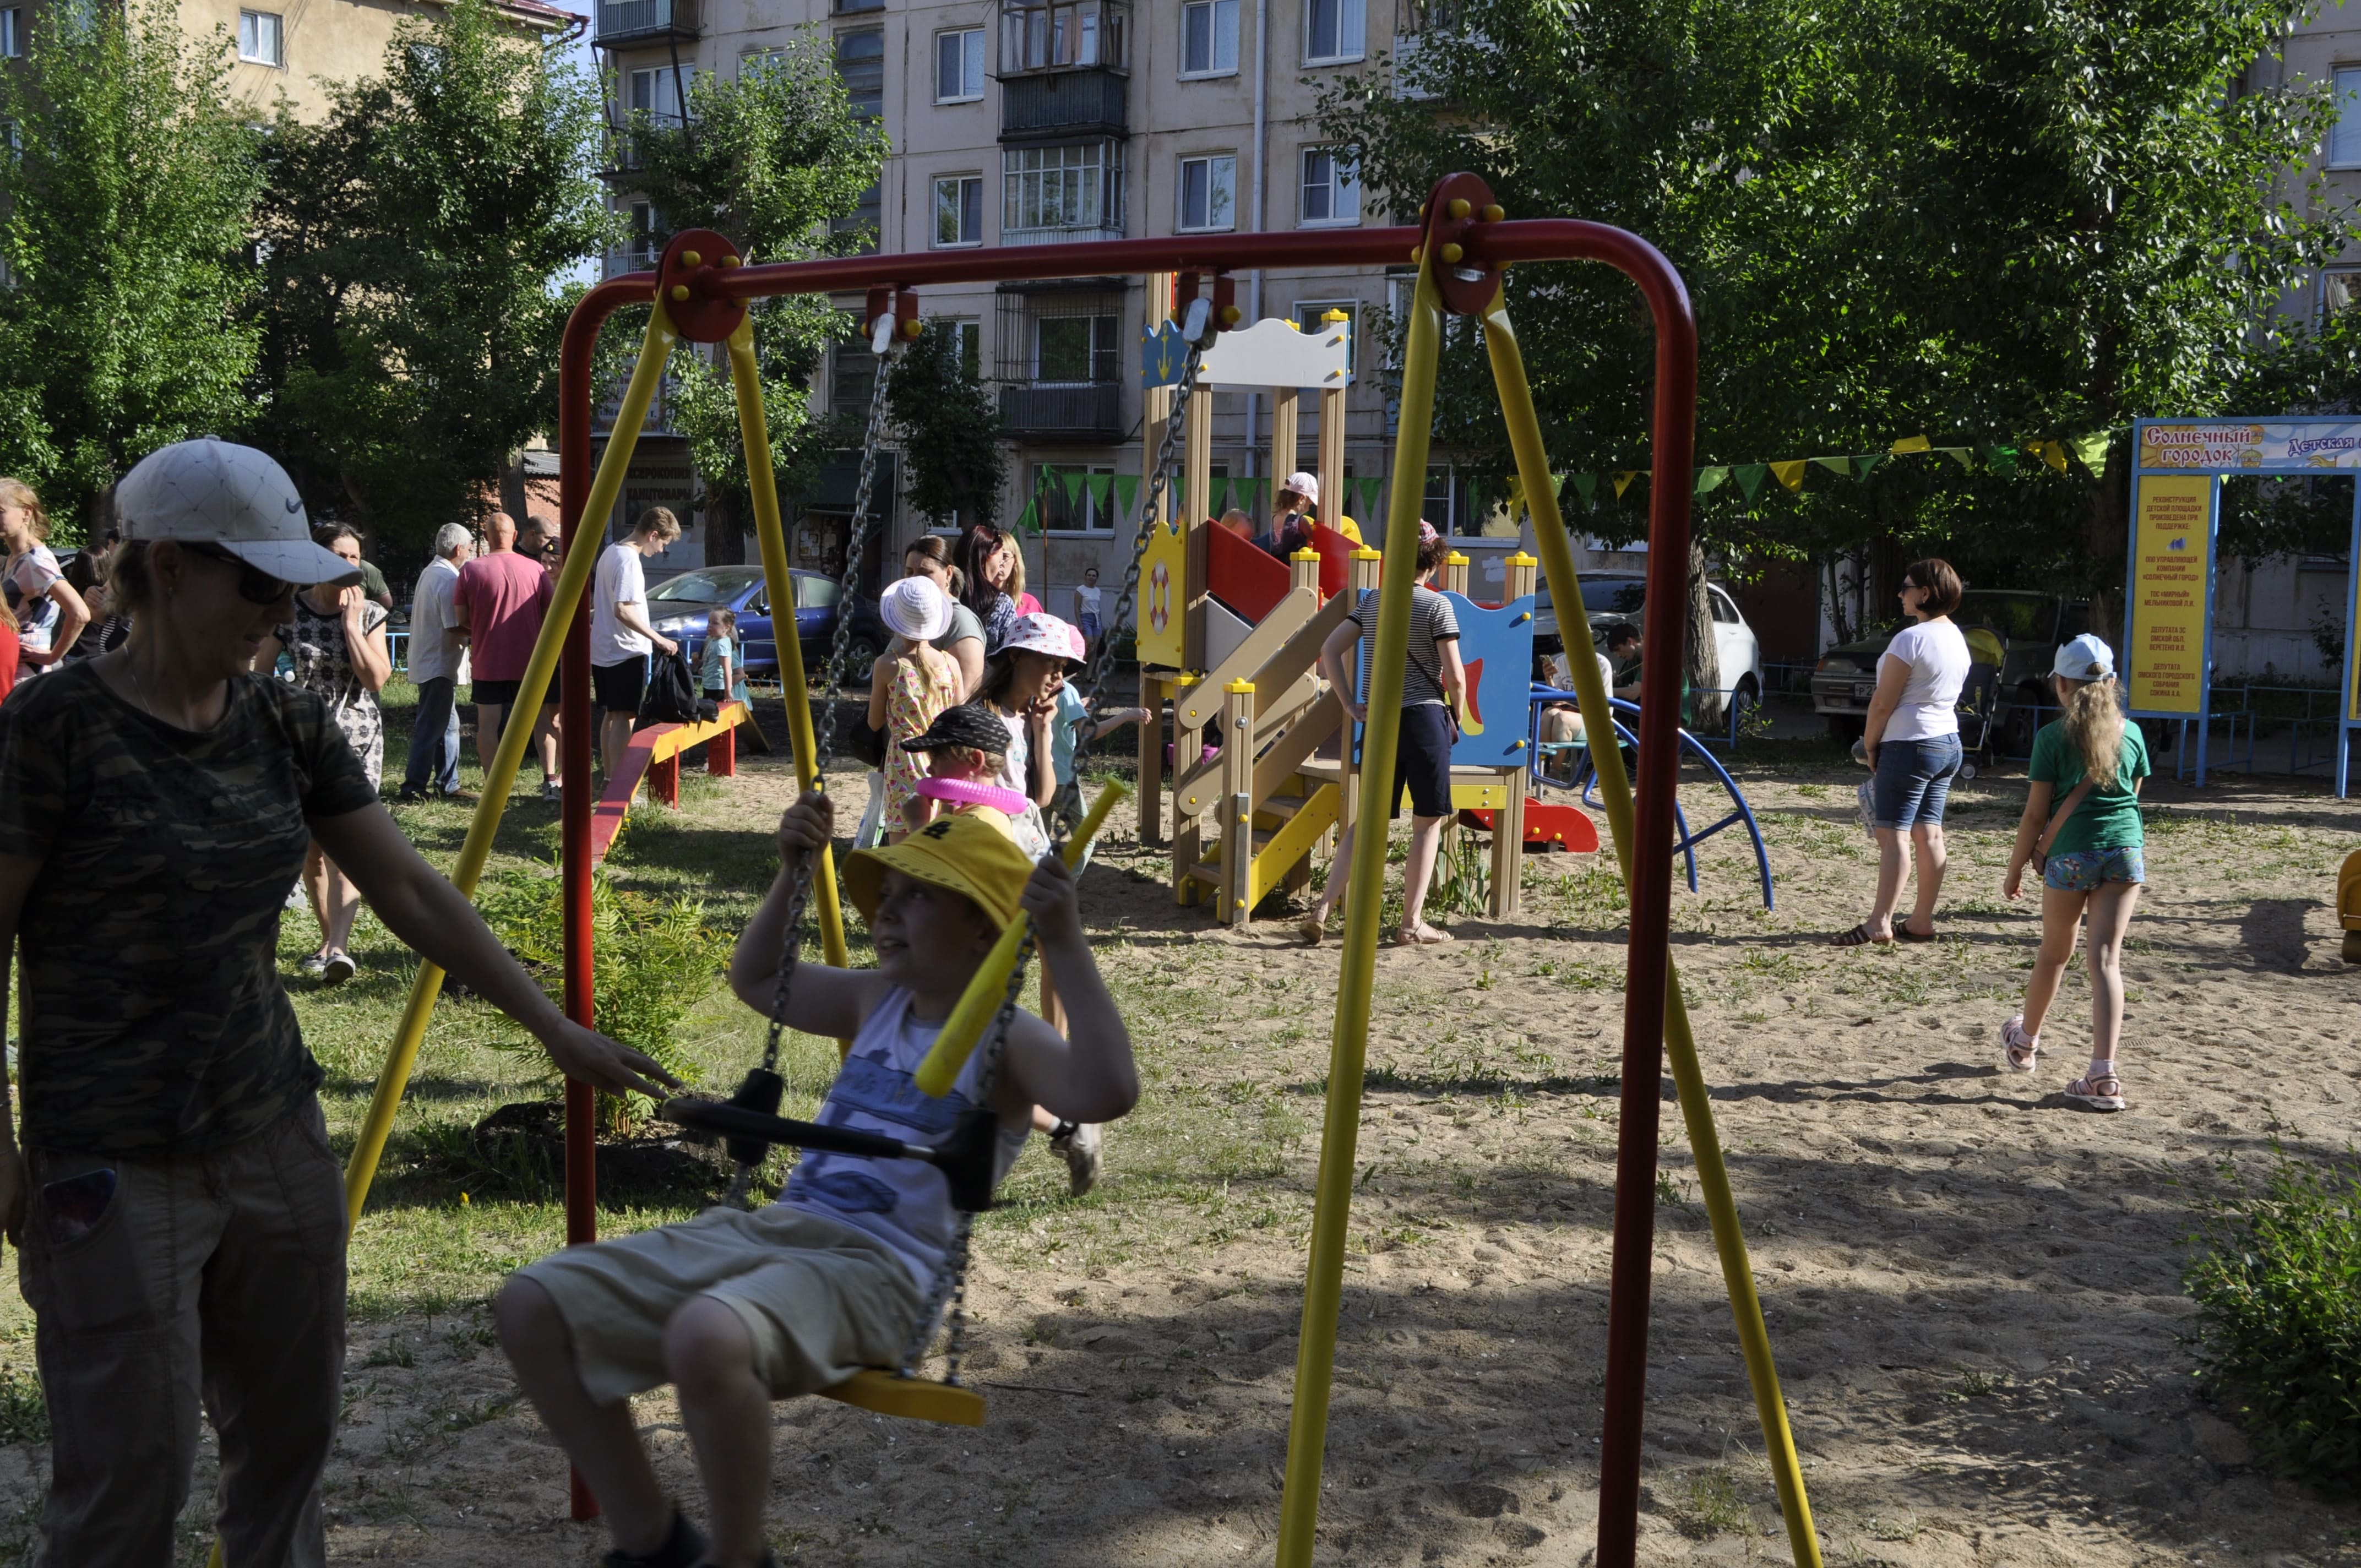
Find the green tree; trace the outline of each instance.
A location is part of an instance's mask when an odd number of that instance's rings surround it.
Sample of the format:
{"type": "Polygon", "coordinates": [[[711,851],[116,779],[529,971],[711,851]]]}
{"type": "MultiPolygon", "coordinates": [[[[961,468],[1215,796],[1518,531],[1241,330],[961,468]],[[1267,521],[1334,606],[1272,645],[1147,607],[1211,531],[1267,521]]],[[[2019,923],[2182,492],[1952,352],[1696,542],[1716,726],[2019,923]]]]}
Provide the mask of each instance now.
{"type": "Polygon", "coordinates": [[[961,337],[938,322],[906,348],[888,385],[889,412],[901,432],[906,489],[911,504],[937,527],[948,526],[955,513],[962,521],[994,521],[1005,476],[1003,427],[996,401],[965,361],[961,337]]]}
{"type": "Polygon", "coordinates": [[[237,422],[258,336],[247,313],[259,279],[245,255],[249,214],[259,188],[256,140],[227,95],[227,37],[184,38],[172,5],[139,3],[128,8],[55,6],[38,15],[23,71],[0,72],[0,115],[11,126],[15,156],[0,157],[0,254],[7,286],[0,291],[0,462],[37,486],[67,529],[135,461],[158,446],[237,422]]]}
{"type": "MultiPolygon", "coordinates": [[[[2345,216],[2290,185],[2329,123],[2323,95],[2301,84],[2228,90],[2286,27],[2285,8],[2257,0],[2146,0],[2128,8],[2085,0],[1877,0],[1835,8],[1788,1],[1472,0],[1422,38],[1408,96],[1397,98],[1385,68],[1326,91],[1318,115],[1324,132],[1360,146],[1368,189],[1403,213],[1454,167],[1485,173],[1512,215],[1575,214],[1631,228],[1663,247],[1688,281],[1703,335],[1698,461],[1710,464],[1883,450],[1895,436],[1925,433],[1938,445],[2037,439],[2117,426],[2144,412],[2217,412],[2252,383],[2257,356],[2279,356],[2283,381],[2318,386],[2335,377],[2275,309],[2284,291],[2345,242],[2345,216]]],[[[1873,557],[1880,585],[1897,558],[1939,548],[1989,583],[2063,578],[2102,591],[2121,580],[2125,521],[2120,462],[2106,478],[1983,455],[1971,473],[1933,456],[1889,462],[1841,481],[1817,470],[1801,496],[1727,484],[1697,503],[1699,539],[1729,559],[1873,557]]],[[[1507,287],[1554,461],[1578,472],[1647,466],[1649,326],[1628,285],[1603,268],[1532,268],[1511,271],[1507,287]]],[[[1506,474],[1505,444],[1474,334],[1455,337],[1439,441],[1481,472],[1506,474]]],[[[1628,538],[1645,528],[1645,484],[1581,520],[1587,530],[1628,538]]]]}
{"type": "Polygon", "coordinates": [[[307,126],[283,109],[267,154],[270,182],[258,229],[269,260],[264,430],[307,485],[340,496],[379,538],[421,546],[437,526],[473,510],[514,450],[555,422],[558,340],[577,292],[560,280],[618,233],[594,170],[601,120],[597,85],[537,39],[517,34],[482,0],[459,0],[431,16],[401,22],[384,55],[382,75],[336,86],[326,119],[307,126]]]}
{"type": "MultiPolygon", "coordinates": [[[[649,203],[648,245],[654,251],[686,228],[709,228],[727,236],[751,262],[782,262],[857,251],[868,236],[831,233],[831,221],[851,214],[881,170],[885,141],[854,107],[834,69],[831,46],[825,34],[799,33],[782,48],[748,60],[734,82],[698,71],[688,85],[685,123],[634,112],[626,131],[632,183],[649,203]]],[[[774,473],[783,499],[809,488],[825,450],[849,439],[843,421],[815,418],[808,386],[829,345],[849,334],[847,320],[822,296],[796,296],[757,302],[751,308],[774,473]]],[[[684,344],[672,359],[671,423],[685,436],[707,496],[708,561],[741,555],[748,500],[745,459],[727,361],[714,352],[684,344]]],[[[608,364],[618,373],[644,327],[644,311],[622,312],[607,339],[608,364]]]]}

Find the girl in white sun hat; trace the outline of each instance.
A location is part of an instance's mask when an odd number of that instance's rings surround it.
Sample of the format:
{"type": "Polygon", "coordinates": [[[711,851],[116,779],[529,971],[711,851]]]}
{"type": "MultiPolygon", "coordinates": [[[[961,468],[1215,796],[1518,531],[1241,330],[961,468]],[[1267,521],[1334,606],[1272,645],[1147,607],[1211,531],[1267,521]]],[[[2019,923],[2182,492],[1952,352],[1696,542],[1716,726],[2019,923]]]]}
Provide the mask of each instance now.
{"type": "Polygon", "coordinates": [[[950,598],[928,576],[911,576],[891,584],[880,598],[880,616],[895,639],[872,676],[867,717],[870,727],[885,731],[884,778],[884,827],[888,842],[898,842],[913,827],[906,813],[918,800],[915,788],[925,774],[918,757],[905,750],[902,743],[924,734],[940,713],[955,702],[960,686],[957,663],[932,643],[950,630],[953,618],[950,598]]]}
{"type": "Polygon", "coordinates": [[[2143,734],[2123,713],[2111,649],[2096,637],[2084,633],[2059,650],[2051,674],[2064,714],[2037,731],[2027,772],[2029,793],[2004,885],[2008,899],[2019,898],[2022,874],[2029,865],[2043,876],[2043,936],[2022,1012],[2007,1020],[2002,1031],[2005,1064],[2015,1071],[2036,1071],[2042,1028],[2087,916],[2092,1001],[2092,1046],[2088,1071],[2063,1091],[2066,1098],[2098,1111],[2119,1111],[2126,1105],[2115,1063],[2125,1009],[2119,955],[2144,880],[2144,832],[2137,792],[2151,767],[2143,734]]]}

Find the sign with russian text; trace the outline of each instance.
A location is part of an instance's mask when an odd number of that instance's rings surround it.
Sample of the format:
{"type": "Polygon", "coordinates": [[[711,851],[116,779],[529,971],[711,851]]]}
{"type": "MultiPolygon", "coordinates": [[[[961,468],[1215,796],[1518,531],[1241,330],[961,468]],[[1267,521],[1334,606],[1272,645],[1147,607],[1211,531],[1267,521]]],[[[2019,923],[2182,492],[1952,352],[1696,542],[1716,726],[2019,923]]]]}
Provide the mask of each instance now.
{"type": "Polygon", "coordinates": [[[2125,656],[2132,711],[2163,716],[2199,716],[2206,695],[2207,624],[2213,552],[2213,507],[2215,478],[2201,475],[2142,476],[2136,479],[2131,579],[2127,586],[2129,629],[2125,656]]]}
{"type": "Polygon", "coordinates": [[[2136,456],[2139,470],[2243,471],[2264,473],[2311,473],[2361,469],[2361,422],[2304,421],[2234,421],[2143,424],[2136,456]]]}

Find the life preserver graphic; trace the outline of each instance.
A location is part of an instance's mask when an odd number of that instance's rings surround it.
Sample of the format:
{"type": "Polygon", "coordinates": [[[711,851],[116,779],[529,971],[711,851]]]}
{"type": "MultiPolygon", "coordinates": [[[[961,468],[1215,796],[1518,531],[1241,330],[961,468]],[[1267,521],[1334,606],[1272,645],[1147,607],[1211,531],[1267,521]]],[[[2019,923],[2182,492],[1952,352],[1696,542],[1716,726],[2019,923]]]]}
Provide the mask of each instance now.
{"type": "Polygon", "coordinates": [[[1167,564],[1159,562],[1150,571],[1148,600],[1148,620],[1152,631],[1159,635],[1165,632],[1170,623],[1171,600],[1170,567],[1167,564]]]}

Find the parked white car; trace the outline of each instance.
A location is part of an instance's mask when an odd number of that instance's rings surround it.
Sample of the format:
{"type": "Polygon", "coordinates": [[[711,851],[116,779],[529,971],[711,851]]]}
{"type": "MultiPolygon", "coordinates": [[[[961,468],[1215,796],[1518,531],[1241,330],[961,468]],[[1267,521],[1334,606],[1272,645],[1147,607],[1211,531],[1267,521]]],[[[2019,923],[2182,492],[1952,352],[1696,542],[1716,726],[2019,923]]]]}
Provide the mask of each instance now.
{"type": "MultiPolygon", "coordinates": [[[[1721,689],[1731,691],[1734,702],[1748,710],[1759,707],[1764,686],[1758,639],[1723,585],[1708,582],[1707,589],[1721,689]]],[[[1644,624],[1645,578],[1639,574],[1600,574],[1583,576],[1582,595],[1595,641],[1604,651],[1609,627],[1619,621],[1644,624]]],[[[1537,650],[1546,652],[1562,652],[1556,614],[1545,582],[1537,587],[1535,630],[1537,650]]]]}

